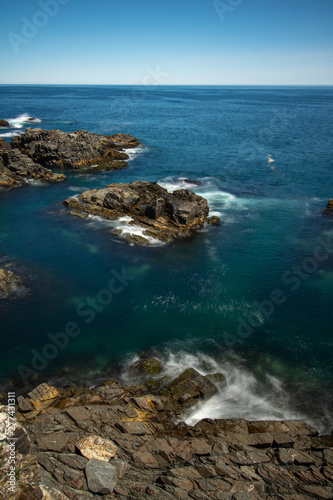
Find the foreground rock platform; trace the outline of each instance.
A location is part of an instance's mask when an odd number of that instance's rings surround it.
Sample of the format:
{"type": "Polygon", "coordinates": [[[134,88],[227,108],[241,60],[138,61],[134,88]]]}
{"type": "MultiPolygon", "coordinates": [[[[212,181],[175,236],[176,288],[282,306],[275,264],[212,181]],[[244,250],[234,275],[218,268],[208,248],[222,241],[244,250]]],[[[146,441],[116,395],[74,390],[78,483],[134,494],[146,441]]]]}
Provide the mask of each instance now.
{"type": "MultiPolygon", "coordinates": [[[[147,389],[147,381],[135,386],[122,386],[117,380],[111,380],[93,389],[58,389],[43,383],[25,397],[18,397],[16,439],[18,471],[16,495],[8,495],[4,481],[6,471],[3,467],[0,476],[0,497],[17,500],[34,499],[138,499],[142,500],[156,498],[163,500],[185,499],[234,500],[281,500],[333,499],[333,435],[319,435],[316,429],[299,421],[247,421],[243,419],[203,419],[191,427],[181,420],[184,410],[184,401],[195,403],[212,394],[212,387],[207,384],[207,378],[188,369],[182,375],[168,383],[168,389],[165,393],[159,388],[152,392],[147,389]]],[[[3,424],[6,417],[3,408],[0,414],[0,439],[2,443],[0,458],[5,463],[8,450],[3,424]]],[[[157,364],[150,360],[149,364],[156,374],[157,364]]]]}
{"type": "Polygon", "coordinates": [[[0,138],[0,188],[14,188],[22,186],[28,183],[30,181],[37,181],[37,180],[49,183],[55,183],[65,181],[66,177],[61,174],[57,174],[37,163],[22,153],[17,149],[12,149],[7,141],[0,138]]]}
{"type": "MultiPolygon", "coordinates": [[[[85,191],[77,198],[69,198],[64,201],[64,205],[71,209],[70,215],[78,215],[77,211],[100,216],[106,219],[115,220],[124,216],[131,216],[133,224],[143,227],[145,235],[167,242],[179,237],[188,235],[193,231],[202,227],[209,212],[207,200],[186,189],[178,190],[171,193],[154,182],[140,181],[135,181],[128,184],[121,183],[117,184],[112,184],[103,189],[85,191]],[[72,208],[77,212],[73,213],[72,208]]],[[[133,238],[133,243],[146,244],[150,241],[140,236],[137,240],[133,238]]]]}
{"type": "Polygon", "coordinates": [[[49,168],[58,168],[77,169],[94,165],[99,169],[108,170],[115,170],[127,167],[126,161],[129,157],[123,150],[127,148],[137,147],[140,143],[138,139],[128,134],[100,135],[82,130],[68,133],[58,130],[45,130],[38,128],[33,129],[28,128],[26,132],[14,138],[12,142],[12,147],[17,149],[37,163],[49,168]]]}

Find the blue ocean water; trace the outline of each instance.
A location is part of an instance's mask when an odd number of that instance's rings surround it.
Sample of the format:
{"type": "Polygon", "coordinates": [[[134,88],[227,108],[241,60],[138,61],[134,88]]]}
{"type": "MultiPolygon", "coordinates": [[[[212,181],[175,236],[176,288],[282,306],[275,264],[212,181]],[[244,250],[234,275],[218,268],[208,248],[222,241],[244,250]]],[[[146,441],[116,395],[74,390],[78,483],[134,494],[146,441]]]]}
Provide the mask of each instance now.
{"type": "Polygon", "coordinates": [[[67,347],[47,351],[50,359],[29,379],[31,384],[56,378],[64,382],[92,383],[99,377],[110,376],[118,366],[142,352],[152,352],[165,361],[165,372],[178,373],[188,366],[195,366],[200,372],[223,371],[228,382],[213,399],[197,408],[188,416],[189,422],[201,417],[302,418],[327,431],[332,428],[333,363],[332,356],[333,248],[333,219],[321,214],[332,196],[332,177],[333,87],[209,87],[15,86],[1,85],[0,90],[1,118],[10,120],[11,128],[1,130],[0,135],[9,140],[28,126],[73,131],[83,129],[101,134],[128,133],[138,136],[144,147],[132,152],[128,168],[117,172],[69,171],[67,182],[55,185],[33,183],[26,187],[0,193],[0,264],[13,262],[32,292],[25,299],[0,302],[1,348],[1,379],[22,387],[19,367],[32,368],[33,358],[51,343],[50,336],[64,331],[68,323],[76,323],[80,333],[69,340],[67,347]],[[157,181],[171,190],[186,186],[208,199],[212,214],[221,216],[224,225],[204,229],[192,237],[170,244],[139,248],[120,242],[112,233],[112,224],[96,218],[81,220],[67,216],[59,202],[84,190],[103,187],[113,182],[130,182],[137,179],[157,181]],[[111,278],[123,275],[111,300],[106,290],[111,278]],[[27,124],[28,116],[38,118],[40,123],[27,124]]]}

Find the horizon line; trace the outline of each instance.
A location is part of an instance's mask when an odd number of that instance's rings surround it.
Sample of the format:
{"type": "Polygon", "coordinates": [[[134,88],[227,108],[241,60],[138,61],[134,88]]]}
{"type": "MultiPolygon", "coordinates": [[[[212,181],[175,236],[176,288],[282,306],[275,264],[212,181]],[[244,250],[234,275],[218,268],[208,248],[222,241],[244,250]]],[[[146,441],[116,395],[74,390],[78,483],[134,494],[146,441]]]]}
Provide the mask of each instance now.
{"type": "Polygon", "coordinates": [[[166,87],[234,87],[332,87],[333,83],[331,84],[315,84],[317,83],[309,84],[245,84],[191,84],[155,84],[151,85],[137,84],[119,84],[97,83],[0,83],[0,86],[9,85],[18,86],[22,85],[27,86],[91,86],[119,86],[126,87],[124,86],[133,87],[153,88],[166,87]]]}

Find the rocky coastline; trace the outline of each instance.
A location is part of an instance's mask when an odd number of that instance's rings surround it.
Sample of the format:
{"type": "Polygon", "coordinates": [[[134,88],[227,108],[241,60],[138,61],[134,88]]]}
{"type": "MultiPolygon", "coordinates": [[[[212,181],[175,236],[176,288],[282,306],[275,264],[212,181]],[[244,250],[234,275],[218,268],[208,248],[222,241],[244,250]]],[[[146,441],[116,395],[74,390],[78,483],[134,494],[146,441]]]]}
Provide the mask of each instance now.
{"type": "Polygon", "coordinates": [[[118,170],[128,166],[126,161],[129,157],[125,150],[139,146],[141,142],[136,138],[127,134],[115,134],[111,136],[100,135],[83,131],[78,131],[70,133],[66,133],[59,130],[47,130],[27,128],[25,132],[14,138],[10,144],[4,139],[0,138],[0,188],[16,188],[24,185],[31,180],[37,180],[50,183],[66,181],[66,176],[61,173],[55,173],[50,169],[80,169],[88,167],[92,167],[97,170],[118,170]]]}
{"type": "Polygon", "coordinates": [[[17,474],[15,493],[11,494],[6,483],[6,458],[9,452],[9,441],[6,435],[6,405],[0,408],[0,459],[2,463],[0,482],[0,497],[8,499],[24,499],[89,500],[95,498],[141,500],[155,498],[162,500],[186,499],[279,500],[331,499],[333,494],[333,435],[319,435],[316,429],[301,421],[247,421],[243,419],[203,419],[191,427],[182,420],[189,408],[214,394],[225,382],[222,374],[203,376],[190,367],[174,380],[159,379],[162,365],[156,358],[138,360],[129,370],[136,379],[135,385],[127,385],[113,379],[93,388],[80,389],[76,387],[61,389],[43,383],[28,394],[17,398],[15,440],[17,474]]]}

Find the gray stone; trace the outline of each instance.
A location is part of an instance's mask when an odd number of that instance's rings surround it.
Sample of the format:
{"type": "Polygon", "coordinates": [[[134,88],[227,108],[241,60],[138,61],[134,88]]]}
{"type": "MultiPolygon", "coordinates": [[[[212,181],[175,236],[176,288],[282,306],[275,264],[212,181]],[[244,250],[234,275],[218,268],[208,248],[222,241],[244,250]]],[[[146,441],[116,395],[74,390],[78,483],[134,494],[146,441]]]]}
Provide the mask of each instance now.
{"type": "Polygon", "coordinates": [[[94,493],[99,494],[108,494],[112,493],[117,483],[117,471],[116,467],[109,463],[104,461],[100,461],[96,459],[92,458],[88,463],[85,468],[86,476],[89,490],[94,493]]]}

